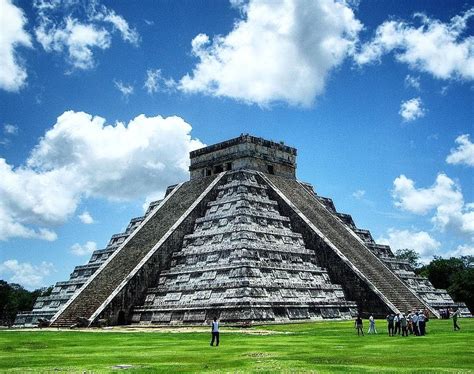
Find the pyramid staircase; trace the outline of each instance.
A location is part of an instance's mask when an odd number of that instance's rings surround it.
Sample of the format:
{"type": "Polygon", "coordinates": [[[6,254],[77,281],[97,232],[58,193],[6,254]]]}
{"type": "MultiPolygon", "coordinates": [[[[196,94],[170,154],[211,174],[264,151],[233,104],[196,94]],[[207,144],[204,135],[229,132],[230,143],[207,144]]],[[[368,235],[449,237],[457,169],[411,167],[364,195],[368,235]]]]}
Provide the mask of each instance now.
{"type": "MultiPolygon", "coordinates": [[[[273,190],[285,203],[293,213],[297,217],[319,238],[323,241],[326,245],[346,266],[354,274],[379,298],[380,302],[386,305],[389,311],[398,312],[404,312],[413,310],[428,309],[435,315],[439,317],[439,313],[420,298],[404,283],[376,256],[369,250],[362,240],[339,219],[326,208],[306,186],[296,180],[260,173],[261,177],[270,184],[273,190]]],[[[354,297],[358,303],[360,310],[366,313],[374,312],[366,309],[364,298],[354,297]]],[[[357,295],[357,292],[348,292],[349,296],[357,295]]],[[[339,281],[340,275],[336,275],[334,280],[339,281]]],[[[323,266],[331,267],[325,264],[323,259],[323,266]]]]}
{"type": "Polygon", "coordinates": [[[70,326],[76,323],[79,317],[86,318],[91,324],[109,304],[116,298],[126,298],[126,304],[132,304],[142,297],[141,293],[156,276],[160,266],[147,266],[147,262],[153,261],[158,262],[153,256],[162,249],[163,245],[212,189],[222,176],[223,174],[186,182],[175,187],[155,209],[125,241],[68,301],[55,315],[50,322],[52,327],[70,326]],[[138,288],[127,290],[127,286],[134,277],[141,277],[138,288]]]}
{"type": "Polygon", "coordinates": [[[132,322],[141,324],[202,323],[216,317],[225,322],[243,322],[247,321],[276,322],[306,319],[335,318],[350,318],[358,312],[354,302],[346,301],[342,287],[331,282],[326,270],[318,266],[314,252],[306,248],[301,235],[293,231],[289,218],[280,214],[277,202],[269,198],[266,185],[258,181],[254,171],[227,172],[223,184],[216,187],[218,192],[215,200],[208,202],[205,214],[196,220],[194,231],[184,237],[181,249],[174,253],[170,269],[161,272],[157,285],[148,290],[144,305],[134,308],[132,322]]]}

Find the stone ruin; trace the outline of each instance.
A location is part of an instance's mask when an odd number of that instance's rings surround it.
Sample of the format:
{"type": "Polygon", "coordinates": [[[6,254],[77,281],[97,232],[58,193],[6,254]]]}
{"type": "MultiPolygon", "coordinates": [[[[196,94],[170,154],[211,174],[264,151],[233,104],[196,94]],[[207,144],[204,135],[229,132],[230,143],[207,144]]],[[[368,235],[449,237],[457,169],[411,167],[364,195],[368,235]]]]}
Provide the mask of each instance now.
{"type": "Polygon", "coordinates": [[[86,265],[77,266],[67,281],[56,283],[51,295],[38,298],[32,311],[18,314],[15,323],[19,326],[35,325],[47,321],[53,326],[70,326],[80,321],[82,325],[112,324],[203,324],[216,317],[225,322],[238,324],[267,323],[352,317],[358,314],[384,316],[388,313],[424,309],[439,317],[439,310],[460,307],[464,314],[469,314],[465,304],[454,302],[445,290],[435,289],[427,279],[416,275],[409,263],[395,258],[389,246],[377,244],[368,230],[358,229],[350,215],[338,212],[331,199],[317,195],[310,184],[296,181],[296,149],[249,135],[242,136],[191,152],[190,180],[168,188],[164,199],[151,203],[144,216],[131,219],[125,232],[113,235],[106,248],[94,252],[86,265]]]}

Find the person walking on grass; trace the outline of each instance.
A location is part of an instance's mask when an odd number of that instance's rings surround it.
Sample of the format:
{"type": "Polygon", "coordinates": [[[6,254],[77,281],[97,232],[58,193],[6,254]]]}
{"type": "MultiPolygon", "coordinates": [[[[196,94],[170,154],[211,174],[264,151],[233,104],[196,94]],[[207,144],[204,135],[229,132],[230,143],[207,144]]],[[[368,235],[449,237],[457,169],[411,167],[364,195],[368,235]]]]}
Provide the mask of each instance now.
{"type": "Polygon", "coordinates": [[[219,323],[216,318],[215,317],[211,325],[212,339],[210,345],[211,346],[215,345],[214,344],[215,341],[216,343],[216,347],[219,346],[219,323]]]}
{"type": "Polygon", "coordinates": [[[377,334],[377,331],[375,325],[375,320],[373,316],[374,315],[370,315],[369,320],[369,327],[368,334],[377,334]]]}
{"type": "Polygon", "coordinates": [[[453,321],[453,327],[454,331],[460,330],[460,328],[458,324],[457,323],[458,318],[459,314],[459,309],[458,309],[453,313],[452,317],[453,321]]]}
{"type": "Polygon", "coordinates": [[[355,327],[357,330],[357,334],[359,337],[360,333],[363,337],[364,336],[363,329],[363,322],[359,315],[355,321],[355,327]]]}
{"type": "Polygon", "coordinates": [[[386,318],[388,326],[388,335],[390,336],[394,336],[394,319],[395,317],[393,313],[390,314],[386,316],[388,317],[386,318]]]}

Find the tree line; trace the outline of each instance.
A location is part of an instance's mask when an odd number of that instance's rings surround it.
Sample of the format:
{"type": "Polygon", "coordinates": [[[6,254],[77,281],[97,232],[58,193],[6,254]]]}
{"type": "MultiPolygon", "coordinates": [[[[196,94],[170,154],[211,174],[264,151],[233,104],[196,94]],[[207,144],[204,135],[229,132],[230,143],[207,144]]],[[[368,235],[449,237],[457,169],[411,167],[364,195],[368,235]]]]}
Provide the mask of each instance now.
{"type": "Polygon", "coordinates": [[[420,257],[418,253],[411,249],[402,249],[395,252],[396,257],[408,261],[414,269],[416,274],[428,278],[435,288],[446,289],[455,302],[465,302],[470,311],[474,314],[474,256],[462,256],[458,258],[454,257],[445,259],[436,255],[430,263],[423,265],[420,262],[420,257]]]}
{"type": "Polygon", "coordinates": [[[15,319],[16,314],[21,311],[25,311],[32,310],[35,301],[38,296],[46,296],[50,294],[53,287],[38,289],[33,291],[29,291],[22,287],[21,285],[0,280],[0,326],[11,326],[15,319]]]}

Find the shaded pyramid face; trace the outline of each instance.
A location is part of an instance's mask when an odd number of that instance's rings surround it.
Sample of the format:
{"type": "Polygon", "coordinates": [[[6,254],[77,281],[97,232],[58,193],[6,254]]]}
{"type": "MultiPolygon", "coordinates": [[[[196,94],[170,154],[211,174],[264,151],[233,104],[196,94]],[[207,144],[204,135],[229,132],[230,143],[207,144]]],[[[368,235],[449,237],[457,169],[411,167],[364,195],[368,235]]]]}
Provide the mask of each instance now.
{"type": "Polygon", "coordinates": [[[134,308],[132,323],[198,323],[217,317],[223,321],[235,322],[252,321],[281,321],[298,319],[339,318],[349,318],[357,313],[355,303],[346,301],[341,286],[332,284],[326,270],[318,266],[314,251],[306,249],[301,234],[293,232],[289,218],[281,215],[277,202],[268,196],[268,186],[259,182],[254,172],[240,171],[226,174],[223,184],[219,185],[216,199],[208,203],[204,216],[196,219],[193,232],[185,236],[181,248],[173,254],[170,268],[161,272],[156,286],[148,289],[144,304],[134,308]]]}

